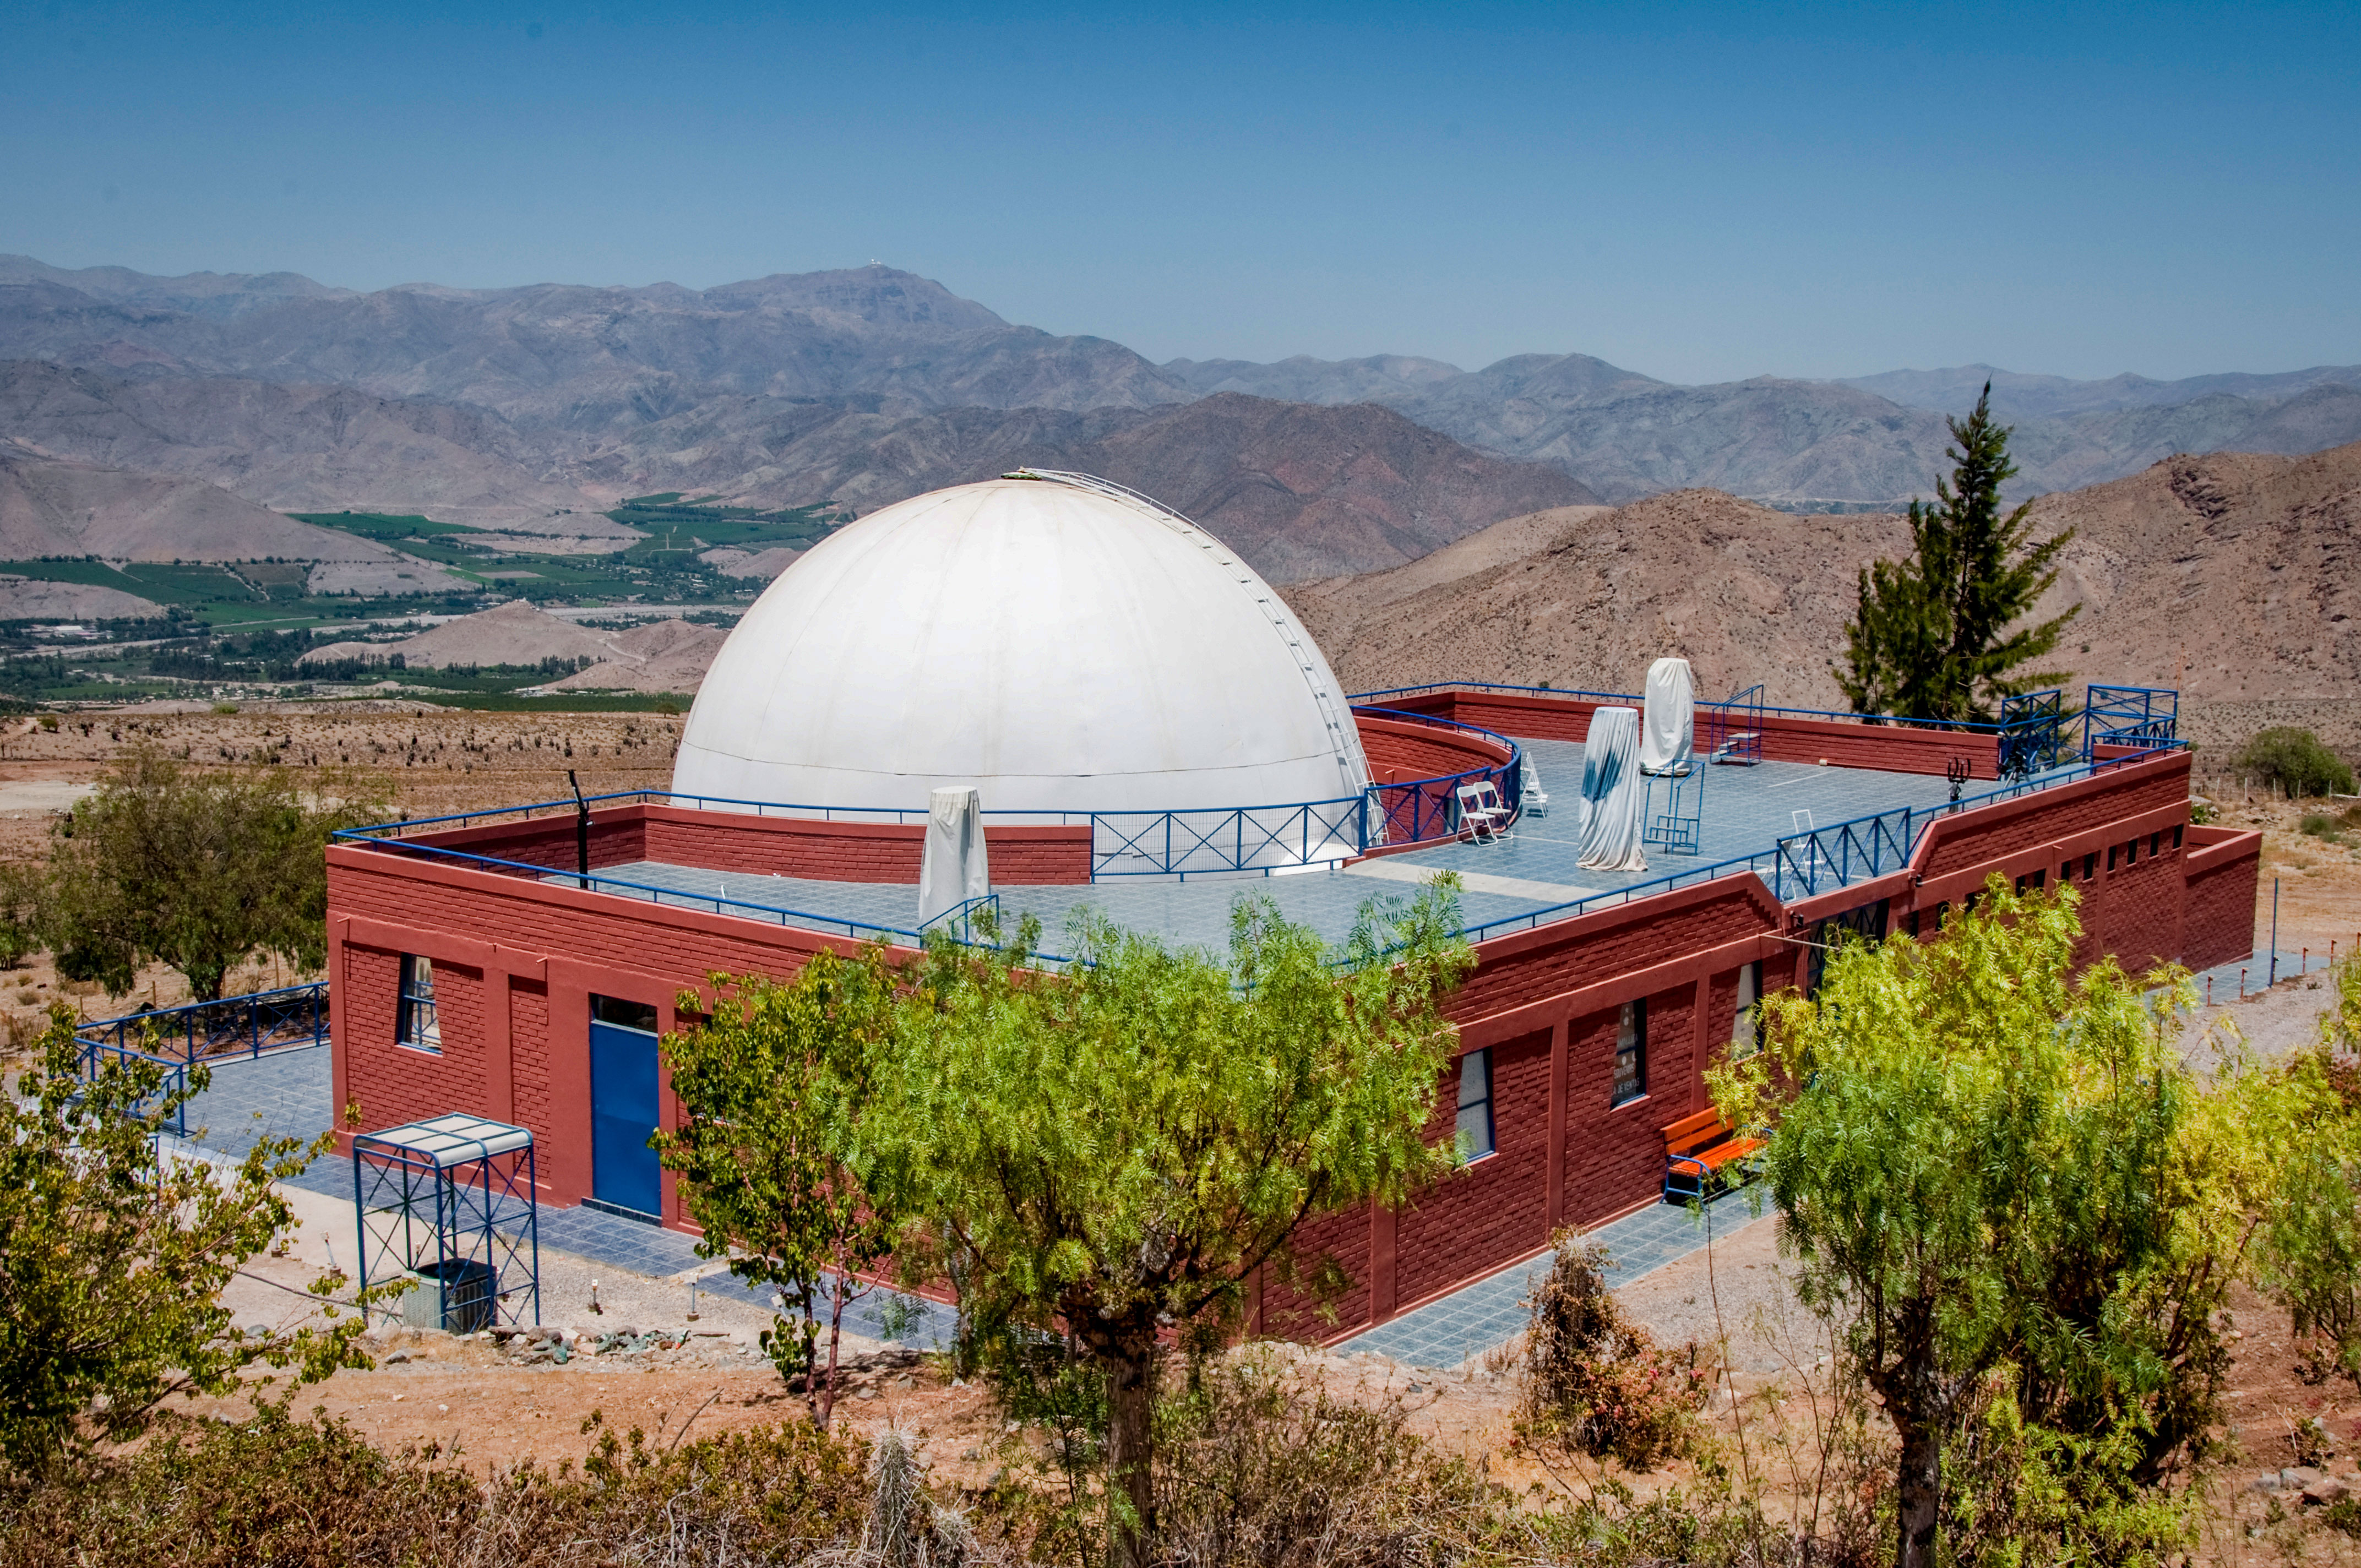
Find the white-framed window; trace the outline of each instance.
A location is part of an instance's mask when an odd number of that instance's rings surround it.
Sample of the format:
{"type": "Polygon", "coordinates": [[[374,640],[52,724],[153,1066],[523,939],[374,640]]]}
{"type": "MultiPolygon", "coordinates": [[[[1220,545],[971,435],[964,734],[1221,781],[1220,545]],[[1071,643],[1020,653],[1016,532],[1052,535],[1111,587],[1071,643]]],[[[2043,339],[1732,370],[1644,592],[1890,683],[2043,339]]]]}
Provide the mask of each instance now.
{"type": "Polygon", "coordinates": [[[1463,1161],[1470,1163],[1494,1154],[1496,1147],[1491,1075],[1490,1050],[1487,1048],[1468,1052],[1462,1058],[1457,1097],[1456,1142],[1463,1161]]]}
{"type": "Polygon", "coordinates": [[[1730,1055],[1732,1060],[1743,1060],[1752,1056],[1762,1047],[1763,1024],[1759,1009],[1762,994],[1762,963],[1757,961],[1740,966],[1738,973],[1738,987],[1730,1055]]]}
{"type": "Polygon", "coordinates": [[[1644,999],[1622,1004],[1618,1018],[1612,1105],[1619,1106],[1646,1095],[1646,1018],[1644,999]]]}
{"type": "Polygon", "coordinates": [[[401,961],[396,1040],[404,1047],[440,1054],[439,1022],[435,1000],[434,973],[431,959],[423,956],[403,955],[401,961]]]}

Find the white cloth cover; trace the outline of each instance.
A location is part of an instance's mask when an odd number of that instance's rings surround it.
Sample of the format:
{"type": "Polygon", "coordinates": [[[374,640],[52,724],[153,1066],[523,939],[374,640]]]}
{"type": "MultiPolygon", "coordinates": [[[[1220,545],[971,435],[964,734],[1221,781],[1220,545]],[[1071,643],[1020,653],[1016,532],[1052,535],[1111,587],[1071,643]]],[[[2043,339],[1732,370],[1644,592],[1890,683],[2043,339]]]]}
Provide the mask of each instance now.
{"type": "Polygon", "coordinates": [[[1609,706],[1594,710],[1584,745],[1583,817],[1578,863],[1582,868],[1605,871],[1645,871],[1647,866],[1642,849],[1644,795],[1637,763],[1639,750],[1639,712],[1631,707],[1609,706]]]}
{"type": "Polygon", "coordinates": [[[965,901],[984,895],[990,889],[985,835],[981,818],[980,791],[972,786],[953,786],[932,789],[922,859],[919,889],[919,921],[922,925],[965,901]]]}
{"type": "Polygon", "coordinates": [[[1648,670],[1645,689],[1645,721],[1639,756],[1640,770],[1650,774],[1686,774],[1690,769],[1693,755],[1694,687],[1691,667],[1685,659],[1668,657],[1656,660],[1648,670]]]}

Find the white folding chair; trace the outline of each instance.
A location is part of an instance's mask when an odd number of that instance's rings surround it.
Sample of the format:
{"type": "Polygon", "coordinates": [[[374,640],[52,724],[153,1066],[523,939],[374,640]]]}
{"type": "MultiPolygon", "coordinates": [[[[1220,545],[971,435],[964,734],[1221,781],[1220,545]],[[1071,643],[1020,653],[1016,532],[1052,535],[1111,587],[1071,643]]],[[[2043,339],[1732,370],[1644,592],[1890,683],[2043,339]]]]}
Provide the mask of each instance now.
{"type": "Polygon", "coordinates": [[[1478,843],[1497,841],[1505,837],[1503,829],[1510,815],[1494,783],[1484,781],[1458,785],[1456,791],[1461,832],[1478,843]]]}

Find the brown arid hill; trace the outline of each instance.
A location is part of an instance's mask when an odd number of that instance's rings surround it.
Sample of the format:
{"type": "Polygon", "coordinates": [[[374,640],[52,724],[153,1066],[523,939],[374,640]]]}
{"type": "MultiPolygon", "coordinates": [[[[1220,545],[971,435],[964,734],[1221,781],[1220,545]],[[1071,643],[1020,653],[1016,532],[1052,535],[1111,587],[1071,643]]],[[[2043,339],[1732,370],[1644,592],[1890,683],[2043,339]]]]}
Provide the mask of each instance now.
{"type": "Polygon", "coordinates": [[[127,590],[98,586],[54,582],[0,573],[0,620],[82,620],[162,615],[164,607],[127,590]]]}
{"type": "Polygon", "coordinates": [[[398,559],[394,552],[353,535],[317,527],[272,512],[209,482],[47,459],[0,441],[0,560],[27,560],[60,556],[141,562],[285,560],[389,563],[398,559]]]}
{"type": "Polygon", "coordinates": [[[2065,650],[2078,678],[2180,686],[2201,699],[2248,700],[2361,696],[2361,442],[2300,457],[2241,454],[2171,457],[2125,479],[2042,498],[2033,514],[2044,536],[2070,526],[2077,535],[2062,555],[2064,573],[2043,612],[2077,601],[2084,605],[2065,650]]]}
{"type": "Polygon", "coordinates": [[[430,515],[441,521],[537,532],[628,538],[631,532],[598,513],[598,501],[566,483],[544,477],[548,459],[489,411],[418,399],[388,399],[352,388],[230,378],[125,378],[36,361],[0,361],[0,429],[39,455],[151,474],[206,480],[271,510],[289,512],[355,510],[430,515]]]}
{"type": "MultiPolygon", "coordinates": [[[[1790,516],[1712,490],[1680,490],[1606,512],[1578,508],[1509,521],[1405,568],[1299,587],[1289,596],[1351,690],[1455,677],[1632,692],[1653,657],[1679,653],[1695,665],[1701,695],[1719,696],[1762,680],[1773,703],[1814,708],[1843,706],[1828,665],[1840,655],[1861,565],[1907,548],[1905,522],[1894,515],[1790,516]]],[[[2361,685],[2361,443],[2303,457],[2235,455],[2172,458],[2130,478],[2042,499],[2033,513],[2038,536],[2075,528],[2047,614],[2075,601],[2084,605],[2055,662],[2072,680],[2177,686],[2200,704],[2354,698],[2361,685]]]]}
{"type": "Polygon", "coordinates": [[[603,661],[548,685],[546,691],[627,691],[647,693],[695,693],[729,634],[722,628],[665,619],[612,635],[610,653],[603,661]]]}
{"type": "Polygon", "coordinates": [[[961,409],[904,420],[812,407],[791,411],[749,402],[683,414],[592,465],[592,482],[618,491],[691,490],[739,504],[799,505],[831,499],[868,511],[924,491],[1027,466],[1095,473],[1177,508],[1227,542],[1268,578],[1290,582],[1382,568],[1414,559],[1508,516],[1597,499],[1560,469],[1484,455],[1375,404],[1322,407],[1224,392],[1165,411],[961,409]]]}
{"type": "Polygon", "coordinates": [[[1852,606],[1854,568],[1905,535],[1899,519],[1884,515],[1793,516],[1708,489],[1685,489],[1614,509],[1574,507],[1501,523],[1427,559],[1393,571],[1312,586],[1289,595],[1349,691],[1461,677],[1607,691],[1636,691],[1650,660],[1672,652],[1691,659],[1701,695],[1719,696],[1757,680],[1768,684],[1772,701],[1821,707],[1837,695],[1821,669],[1852,606]]]}
{"type": "Polygon", "coordinates": [[[383,641],[341,641],[310,650],[301,662],[314,667],[350,659],[384,663],[399,653],[406,666],[528,666],[551,659],[584,661],[585,667],[552,684],[549,689],[694,692],[728,634],[720,629],[670,618],[625,628],[584,626],[547,613],[521,598],[478,613],[444,621],[408,637],[383,641]]]}

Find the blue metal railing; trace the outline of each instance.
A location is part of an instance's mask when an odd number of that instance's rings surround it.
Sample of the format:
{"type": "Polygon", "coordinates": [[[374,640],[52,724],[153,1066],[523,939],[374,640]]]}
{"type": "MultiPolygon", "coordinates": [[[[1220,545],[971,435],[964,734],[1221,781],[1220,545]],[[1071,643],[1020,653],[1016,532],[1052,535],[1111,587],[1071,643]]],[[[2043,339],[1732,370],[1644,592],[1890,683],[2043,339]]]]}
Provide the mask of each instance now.
{"type": "MultiPolygon", "coordinates": [[[[1521,749],[1514,740],[1470,724],[1425,714],[1363,707],[1356,713],[1482,739],[1506,749],[1506,761],[1434,777],[1370,785],[1362,795],[1268,806],[1093,813],[986,809],[985,817],[1011,825],[1089,827],[1093,880],[1122,876],[1267,875],[1351,859],[1380,846],[1400,846],[1455,837],[1461,828],[1457,792],[1462,785],[1490,782],[1513,813],[1521,796],[1521,749]]],[[[532,818],[538,813],[573,815],[584,806],[654,803],[830,822],[908,824],[926,821],[924,809],[834,807],[693,795],[668,790],[641,789],[590,796],[579,805],[569,798],[340,830],[336,839],[379,844],[402,841],[410,831],[532,818]]],[[[519,864],[487,855],[487,863],[519,864]]]]}
{"type": "MultiPolygon", "coordinates": [[[[1839,835],[1849,828],[1860,849],[1850,867],[1854,881],[1904,869],[1934,820],[1955,812],[2037,793],[2095,776],[2108,770],[2148,760],[2145,755],[2106,761],[2027,781],[2003,784],[1990,791],[1938,808],[1905,808],[1883,816],[1913,815],[1906,852],[1896,861],[1891,856],[1892,832],[1883,839],[1883,852],[1874,858],[1881,870],[1872,871],[1872,845],[1880,842],[1865,826],[1873,817],[1839,824],[1780,840],[1773,849],[1682,871],[1536,910],[1464,927],[1460,934],[1472,943],[1545,926],[1730,876],[1755,874],[1783,905],[1842,885],[1834,873],[1833,840],[1824,838],[1817,856],[1795,840],[1814,836],[1839,835]],[[1807,877],[1801,872],[1817,864],[1817,872],[1807,877]]],[[[2158,750],[2177,749],[2183,741],[2158,750]]]]}
{"type": "MultiPolygon", "coordinates": [[[[186,1087],[191,1062],[145,1052],[122,1043],[76,1034],[80,1079],[86,1082],[95,1077],[104,1059],[120,1063],[148,1062],[163,1070],[159,1094],[178,1096],[186,1087]]],[[[159,1129],[183,1137],[187,1136],[185,1097],[159,1129]]]]}
{"type": "Polygon", "coordinates": [[[1724,700],[1698,705],[1705,718],[1703,742],[1697,748],[1710,762],[1752,766],[1763,761],[1762,717],[1764,710],[1765,688],[1760,682],[1724,700]]]}
{"type": "Polygon", "coordinates": [[[1907,806],[1782,838],[1775,848],[1777,884],[1773,890],[1785,902],[1790,901],[1781,889],[1793,885],[1806,897],[1819,892],[1823,883],[1839,887],[1907,866],[1928,814],[1907,806]]]}
{"type": "Polygon", "coordinates": [[[2014,695],[2004,698],[1998,751],[1998,771],[2003,778],[2021,778],[2059,766],[2065,755],[2063,689],[2054,689],[2014,695]]]}
{"type": "Polygon", "coordinates": [[[254,1057],[270,1050],[326,1043],[329,1033],[328,982],[319,981],[84,1023],[76,1028],[77,1040],[123,1050],[152,1038],[153,1053],[155,1059],[191,1063],[238,1056],[254,1057]]]}
{"type": "Polygon", "coordinates": [[[996,893],[987,893],[961,902],[920,923],[916,929],[920,936],[939,929],[962,945],[974,945],[978,930],[988,927],[994,935],[1002,932],[1000,898],[996,893]]]}
{"type": "MultiPolygon", "coordinates": [[[[1370,708],[1374,714],[1478,734],[1509,746],[1510,761],[1457,774],[1373,787],[1364,795],[1280,806],[1202,811],[1071,814],[986,811],[987,817],[1093,825],[1094,875],[1269,872],[1317,862],[1311,852],[1331,842],[1370,848],[1456,836],[1456,783],[1490,777],[1511,805],[1519,798],[1522,751],[1514,740],[1462,722],[1402,711],[1370,708]],[[1140,868],[1095,871],[1103,830],[1109,858],[1132,855],[1140,868]],[[1290,844],[1283,864],[1271,857],[1290,844]]],[[[2086,779],[2187,742],[2162,739],[2137,755],[2092,762],[2009,782],[1940,807],[1905,807],[1782,838],[1772,849],[1463,928],[1471,942],[1530,928],[1732,874],[1756,873],[1783,904],[1905,868],[1936,817],[2086,779]]],[[[862,940],[922,942],[921,931],[616,878],[593,871],[588,886],[669,905],[699,908],[862,940]]],[[[335,837],[390,851],[423,855],[542,881],[574,883],[577,872],[402,839],[405,829],[520,815],[536,808],[576,810],[570,799],[341,831],[335,837]]],[[[637,790],[593,797],[593,801],[680,801],[755,807],[771,813],[855,821],[923,819],[923,812],[796,806],[682,795],[666,790],[637,790]]],[[[1599,696],[1560,689],[1453,682],[1398,690],[1499,689],[1558,696],[1599,696]]],[[[1755,707],[1746,693],[1731,700],[1756,712],[1803,712],[1755,707]]],[[[1035,955],[1045,965],[1065,966],[1071,959],[1047,953],[1035,955]]]]}
{"type": "Polygon", "coordinates": [[[1839,887],[1907,867],[1926,832],[1938,817],[2087,779],[2163,751],[2180,749],[2185,742],[2169,741],[2136,755],[2069,767],[2043,776],[2009,780],[1989,790],[1935,807],[1901,807],[1782,838],[1775,850],[1781,881],[1772,891],[1784,902],[1793,901],[1785,887],[1793,886],[1800,896],[1811,896],[1826,887],[1839,887]]]}
{"type": "Polygon", "coordinates": [[[2088,689],[2083,717],[2082,759],[2090,762],[2100,744],[2147,751],[2169,747],[2177,739],[2179,691],[2169,689],[2092,685],[2088,689]]]}

